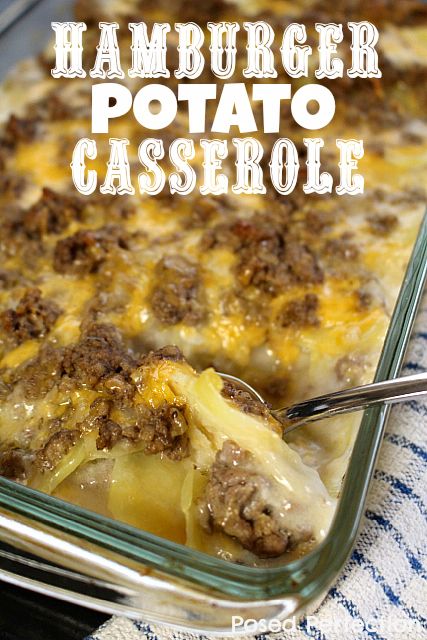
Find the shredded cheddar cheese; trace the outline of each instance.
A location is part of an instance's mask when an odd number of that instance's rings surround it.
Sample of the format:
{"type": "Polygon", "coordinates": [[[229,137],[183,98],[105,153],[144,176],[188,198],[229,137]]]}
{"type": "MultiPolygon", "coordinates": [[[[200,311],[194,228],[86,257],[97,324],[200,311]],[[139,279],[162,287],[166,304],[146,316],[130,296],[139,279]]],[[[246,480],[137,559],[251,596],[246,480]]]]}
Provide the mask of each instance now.
{"type": "MultiPolygon", "coordinates": [[[[387,48],[387,63],[380,84],[351,85],[337,78],[337,115],[324,133],[327,143],[341,136],[365,138],[365,155],[359,166],[365,177],[365,195],[352,198],[304,196],[299,190],[284,200],[269,190],[265,196],[187,196],[79,196],[73,186],[69,165],[74,142],[90,130],[90,80],[71,82],[54,80],[40,60],[27,61],[6,80],[0,90],[2,125],[0,141],[0,474],[170,539],[228,559],[257,564],[280,562],[306,552],[326,536],[361,416],[354,415],[303,428],[286,443],[265,408],[223,384],[215,370],[241,376],[256,387],[275,406],[372,380],[394,305],[425,208],[424,180],[427,163],[427,126],[420,107],[427,80],[427,43],[425,26],[412,27],[402,8],[402,25],[384,24],[382,46],[387,48]]],[[[304,23],[307,10],[322,13],[317,2],[299,3],[237,3],[242,14],[253,19],[271,8],[271,20],[282,23],[286,16],[304,23]]],[[[100,16],[126,21],[140,10],[134,1],[95,4],[100,16]]],[[[146,2],[144,20],[170,21],[172,9],[163,2],[146,2]]],[[[115,123],[111,134],[138,140],[142,134],[130,116],[115,123]]],[[[100,135],[98,159],[87,166],[103,174],[108,151],[108,137],[100,135]]],[[[232,16],[237,4],[217,2],[210,19],[232,16]]],[[[89,22],[88,43],[97,41],[88,7],[79,1],[76,8],[89,22]]],[[[301,142],[305,132],[290,124],[290,135],[301,142]]],[[[339,158],[329,154],[325,166],[332,171],[339,158]]],[[[131,146],[131,163],[137,162],[136,148],[131,146]]],[[[170,135],[177,137],[183,126],[180,122],[170,135]]],[[[262,142],[267,150],[272,142],[266,134],[262,142]]]]}

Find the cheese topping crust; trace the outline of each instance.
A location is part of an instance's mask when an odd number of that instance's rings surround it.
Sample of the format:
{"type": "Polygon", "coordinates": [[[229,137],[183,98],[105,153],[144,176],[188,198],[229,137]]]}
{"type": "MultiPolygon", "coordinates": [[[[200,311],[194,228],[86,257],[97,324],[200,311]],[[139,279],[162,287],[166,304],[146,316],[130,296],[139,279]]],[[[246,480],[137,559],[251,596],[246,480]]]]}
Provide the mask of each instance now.
{"type": "MultiPolygon", "coordinates": [[[[264,408],[233,388],[223,386],[214,369],[243,377],[277,407],[324,392],[372,380],[394,304],[425,207],[423,184],[427,162],[427,125],[424,112],[427,81],[427,15],[424,3],[413,1],[391,7],[381,0],[357,3],[338,1],[325,12],[322,1],[259,3],[237,3],[214,0],[196,4],[182,0],[172,8],[161,1],[114,0],[101,3],[76,2],[76,16],[88,24],[87,43],[96,42],[98,20],[139,21],[188,21],[264,19],[278,27],[293,19],[306,24],[369,18],[380,30],[382,79],[338,79],[327,82],[337,98],[337,115],[323,133],[325,148],[333,150],[336,137],[365,139],[365,156],[359,167],[366,178],[363,197],[306,196],[300,187],[284,199],[271,188],[262,196],[144,196],[80,196],[72,185],[69,163],[75,141],[90,134],[90,81],[52,80],[52,50],[23,64],[6,78],[0,91],[0,107],[3,123],[0,135],[0,474],[208,553],[253,564],[279,562],[306,552],[326,535],[361,416],[348,416],[301,429],[285,445],[279,427],[264,408]]],[[[130,138],[130,162],[137,163],[137,141],[148,135],[130,116],[113,123],[109,135],[130,138]]],[[[102,174],[108,155],[108,135],[98,137],[99,158],[87,165],[102,174]]],[[[288,119],[286,135],[303,146],[304,132],[288,119]]],[[[165,144],[186,132],[179,119],[163,137],[165,144]]],[[[338,158],[325,152],[325,169],[333,174],[338,158]]],[[[261,142],[267,150],[275,141],[265,134],[261,142]]],[[[213,81],[207,68],[199,82],[213,81]]]]}

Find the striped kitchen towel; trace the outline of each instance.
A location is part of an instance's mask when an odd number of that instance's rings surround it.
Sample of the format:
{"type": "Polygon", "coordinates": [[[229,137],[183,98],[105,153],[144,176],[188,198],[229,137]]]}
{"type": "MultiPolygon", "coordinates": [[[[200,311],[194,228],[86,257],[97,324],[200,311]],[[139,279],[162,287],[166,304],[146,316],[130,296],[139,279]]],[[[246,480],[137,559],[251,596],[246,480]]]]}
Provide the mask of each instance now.
{"type": "MultiPolygon", "coordinates": [[[[405,640],[427,640],[427,401],[412,401],[393,408],[373,481],[365,514],[366,518],[355,549],[343,572],[319,608],[310,617],[302,619],[295,629],[275,635],[292,640],[300,640],[307,637],[319,640],[405,640]]],[[[159,625],[149,625],[141,621],[131,621],[125,618],[113,617],[87,640],[208,640],[194,634],[177,632],[159,625]]],[[[427,297],[419,317],[404,370],[406,374],[427,370],[427,297]]],[[[263,640],[265,636],[258,636],[256,640],[263,640]]]]}

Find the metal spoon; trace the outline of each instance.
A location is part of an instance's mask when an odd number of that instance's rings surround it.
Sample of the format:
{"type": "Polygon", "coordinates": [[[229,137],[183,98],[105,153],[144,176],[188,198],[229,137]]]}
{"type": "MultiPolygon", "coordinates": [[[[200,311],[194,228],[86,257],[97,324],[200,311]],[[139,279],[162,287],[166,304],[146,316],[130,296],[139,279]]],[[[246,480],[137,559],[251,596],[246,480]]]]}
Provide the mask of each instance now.
{"type": "MultiPolygon", "coordinates": [[[[350,412],[364,409],[370,406],[379,404],[400,402],[423,395],[427,395],[427,373],[422,373],[352,388],[316,397],[284,408],[271,410],[271,414],[283,425],[283,436],[304,424],[329,417],[350,412]]],[[[239,378],[220,372],[221,377],[248,392],[255,398],[265,404],[267,404],[260,394],[247,383],[239,378]]]]}

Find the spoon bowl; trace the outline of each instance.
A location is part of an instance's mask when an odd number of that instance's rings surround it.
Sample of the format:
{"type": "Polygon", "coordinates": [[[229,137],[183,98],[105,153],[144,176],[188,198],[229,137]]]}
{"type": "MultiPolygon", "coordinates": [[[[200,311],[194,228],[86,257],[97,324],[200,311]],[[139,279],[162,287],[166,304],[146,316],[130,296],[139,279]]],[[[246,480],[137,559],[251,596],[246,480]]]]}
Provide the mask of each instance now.
{"type": "MultiPolygon", "coordinates": [[[[427,372],[413,375],[401,377],[385,381],[359,386],[315,397],[280,409],[272,409],[271,414],[283,425],[283,436],[305,424],[337,415],[365,409],[370,406],[386,403],[394,403],[401,402],[427,394],[427,372]]],[[[268,406],[263,397],[249,384],[237,377],[227,374],[219,373],[222,379],[249,393],[253,398],[268,406]]]]}

